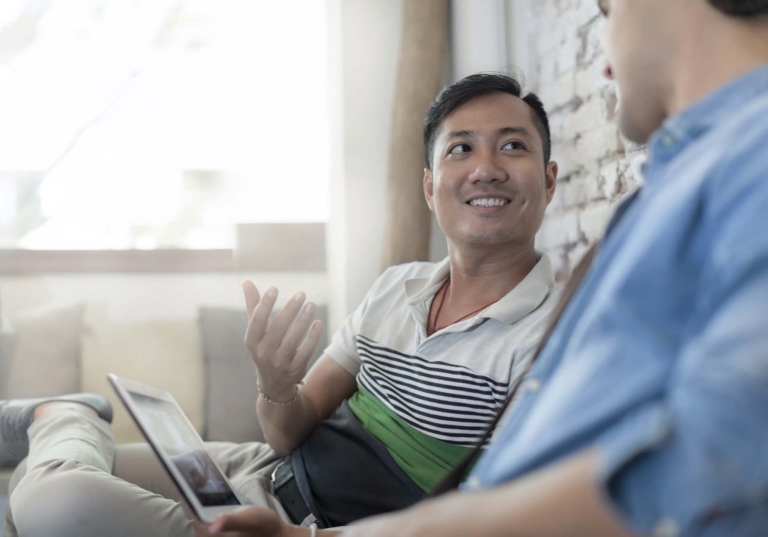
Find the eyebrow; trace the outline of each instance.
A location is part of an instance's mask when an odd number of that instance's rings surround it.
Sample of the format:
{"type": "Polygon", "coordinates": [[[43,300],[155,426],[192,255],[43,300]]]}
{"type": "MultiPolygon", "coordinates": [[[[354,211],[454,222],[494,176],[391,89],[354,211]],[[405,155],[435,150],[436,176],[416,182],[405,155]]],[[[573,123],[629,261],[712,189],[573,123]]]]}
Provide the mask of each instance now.
{"type": "MultiPolygon", "coordinates": [[[[530,132],[524,127],[514,126],[506,126],[508,127],[503,127],[497,130],[498,135],[502,135],[516,134],[531,138],[532,136],[530,132]]],[[[469,130],[461,130],[457,131],[448,132],[445,139],[449,140],[455,138],[470,138],[478,136],[476,132],[469,130]]]]}

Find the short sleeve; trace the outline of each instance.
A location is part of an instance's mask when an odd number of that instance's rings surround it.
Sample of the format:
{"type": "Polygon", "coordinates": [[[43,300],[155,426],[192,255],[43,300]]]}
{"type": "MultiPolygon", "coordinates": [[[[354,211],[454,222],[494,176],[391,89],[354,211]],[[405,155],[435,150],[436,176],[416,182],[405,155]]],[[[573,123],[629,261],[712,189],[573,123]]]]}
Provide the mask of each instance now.
{"type": "Polygon", "coordinates": [[[363,320],[368,312],[371,303],[377,295],[377,292],[384,282],[389,282],[395,275],[397,267],[389,267],[376,281],[368,292],[363,301],[358,307],[347,319],[340,330],[336,332],[324,353],[334,360],[352,375],[356,376],[360,370],[361,360],[357,350],[357,339],[363,320]]]}
{"type": "Polygon", "coordinates": [[[360,369],[361,361],[357,351],[356,338],[368,305],[369,295],[359,307],[347,318],[342,327],[333,337],[329,345],[325,350],[324,353],[334,360],[352,375],[356,376],[360,369]]]}

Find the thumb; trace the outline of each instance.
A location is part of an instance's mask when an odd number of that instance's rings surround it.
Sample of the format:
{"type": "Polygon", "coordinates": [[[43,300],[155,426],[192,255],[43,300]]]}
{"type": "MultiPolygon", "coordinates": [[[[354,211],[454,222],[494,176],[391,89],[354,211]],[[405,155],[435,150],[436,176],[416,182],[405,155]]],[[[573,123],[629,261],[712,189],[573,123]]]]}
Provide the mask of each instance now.
{"type": "Polygon", "coordinates": [[[216,534],[227,531],[236,531],[261,532],[267,530],[277,529],[271,527],[276,524],[281,525],[282,523],[275,513],[268,509],[257,507],[245,507],[216,518],[209,527],[209,533],[216,534]]]}

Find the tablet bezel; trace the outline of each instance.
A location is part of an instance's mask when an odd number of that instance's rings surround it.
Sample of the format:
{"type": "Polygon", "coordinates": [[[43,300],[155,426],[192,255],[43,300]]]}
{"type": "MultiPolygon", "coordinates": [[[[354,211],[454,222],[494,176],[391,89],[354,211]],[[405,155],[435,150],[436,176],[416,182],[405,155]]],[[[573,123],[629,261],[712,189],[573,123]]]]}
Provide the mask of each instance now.
{"type": "Polygon", "coordinates": [[[195,493],[187,483],[182,474],[159,447],[160,443],[154,438],[149,430],[144,425],[139,411],[128,392],[132,392],[161,400],[173,404],[184,419],[188,427],[200,441],[204,445],[203,441],[173,396],[168,392],[119,377],[110,373],[107,377],[110,384],[167,472],[182,494],[193,513],[201,522],[211,523],[216,516],[230,512],[248,505],[232,485],[223,471],[211,456],[211,460],[241,505],[203,506],[199,501],[195,493]]]}

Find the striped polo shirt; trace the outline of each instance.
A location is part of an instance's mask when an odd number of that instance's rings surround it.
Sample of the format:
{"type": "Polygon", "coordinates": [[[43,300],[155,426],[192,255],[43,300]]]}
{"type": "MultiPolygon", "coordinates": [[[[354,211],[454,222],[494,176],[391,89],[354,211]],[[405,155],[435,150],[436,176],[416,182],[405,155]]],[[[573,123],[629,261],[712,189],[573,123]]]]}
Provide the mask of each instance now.
{"type": "Polygon", "coordinates": [[[325,353],[356,377],[359,390],[349,400],[349,406],[364,428],[385,445],[397,464],[426,492],[477,443],[526,369],[546,328],[549,317],[559,298],[549,259],[545,254],[537,254],[538,262],[525,279],[499,301],[474,316],[427,336],[427,324],[432,301],[449,276],[450,264],[448,258],[439,263],[411,263],[392,267],[380,276],[361,304],[335,335],[325,353]]]}

